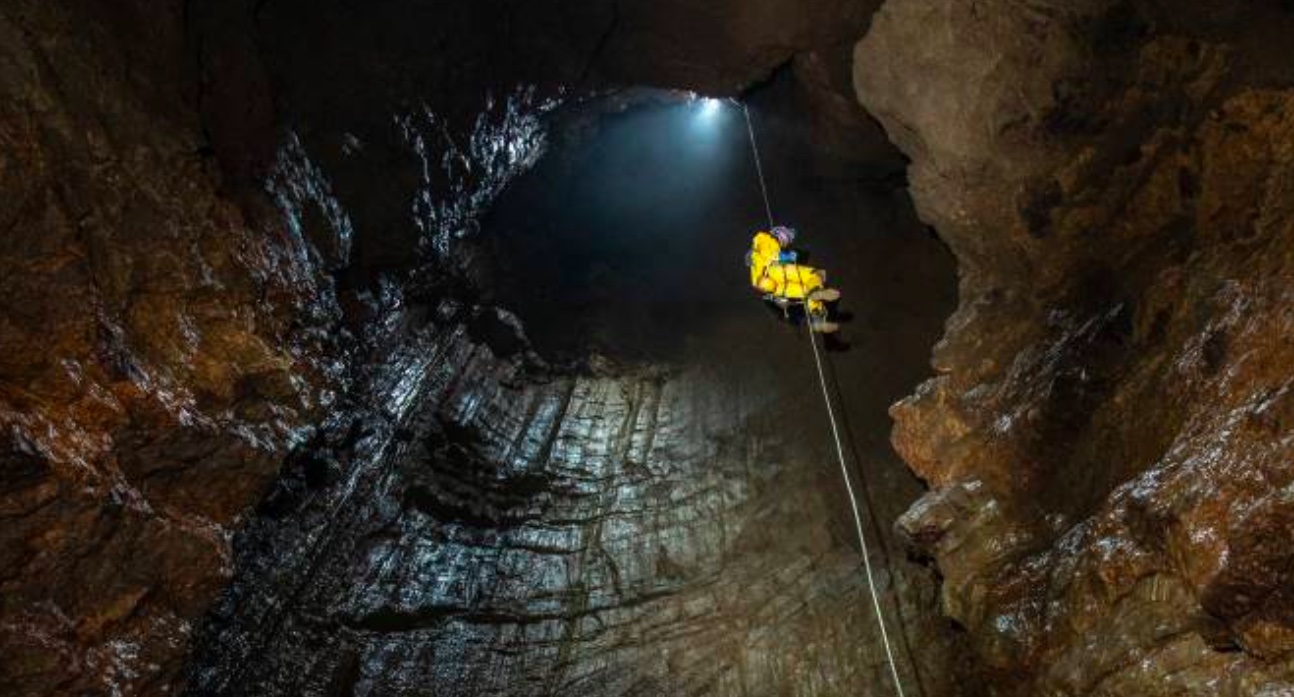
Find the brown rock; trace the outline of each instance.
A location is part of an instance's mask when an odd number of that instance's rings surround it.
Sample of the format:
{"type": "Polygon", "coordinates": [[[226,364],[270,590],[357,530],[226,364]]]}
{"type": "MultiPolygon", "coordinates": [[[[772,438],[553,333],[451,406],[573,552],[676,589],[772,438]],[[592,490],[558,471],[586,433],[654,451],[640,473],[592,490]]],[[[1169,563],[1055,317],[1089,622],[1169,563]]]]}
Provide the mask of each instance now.
{"type": "MultiPolygon", "coordinates": [[[[1288,151],[1294,147],[1294,91],[1240,88],[1249,77],[1239,66],[1258,61],[1208,17],[1162,23],[1157,11],[1125,3],[1093,2],[1029,10],[1007,3],[927,3],[892,0],[856,52],[855,77],[860,96],[913,161],[910,174],[919,209],[956,252],[963,269],[962,302],[934,356],[941,375],[895,407],[894,445],[934,490],[900,522],[912,542],[934,554],[944,575],[945,610],[964,623],[1004,694],[1254,694],[1292,690],[1285,588],[1289,587],[1291,453],[1287,409],[1294,330],[1288,300],[1294,286],[1294,241],[1288,151]]],[[[1223,22],[1228,28],[1254,19],[1238,12],[1223,22]]]]}

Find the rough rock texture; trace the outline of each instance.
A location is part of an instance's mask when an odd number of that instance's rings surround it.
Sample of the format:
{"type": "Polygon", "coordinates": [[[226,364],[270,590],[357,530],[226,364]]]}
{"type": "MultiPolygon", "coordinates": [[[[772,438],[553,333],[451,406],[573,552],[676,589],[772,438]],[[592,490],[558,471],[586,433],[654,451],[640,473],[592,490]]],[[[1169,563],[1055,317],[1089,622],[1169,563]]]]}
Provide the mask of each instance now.
{"type": "Polygon", "coordinates": [[[853,41],[860,34],[879,3],[875,0],[833,0],[754,2],[739,0],[699,3],[686,0],[632,0],[609,3],[614,12],[600,51],[595,57],[595,76],[612,82],[688,88],[711,94],[730,94],[765,78],[770,71],[801,53],[827,50],[853,41]]]}
{"type": "MultiPolygon", "coordinates": [[[[251,21],[266,63],[279,87],[293,94],[293,111],[307,106],[315,118],[355,118],[383,99],[442,98],[525,82],[558,83],[580,93],[610,86],[641,85],[729,96],[765,79],[775,69],[803,53],[833,51],[854,43],[879,5],[878,0],[723,0],[701,3],[678,0],[590,0],[556,4],[482,0],[471,3],[393,2],[361,6],[339,0],[281,0],[258,5],[251,21]]],[[[849,61],[840,54],[842,70],[849,61]]]]}
{"type": "MultiPolygon", "coordinates": [[[[478,235],[451,243],[451,256],[491,258],[499,267],[470,269],[482,292],[404,310],[417,339],[375,369],[368,403],[343,408],[296,458],[237,544],[239,572],[196,645],[190,690],[194,695],[405,694],[493,695],[864,694],[890,690],[809,352],[802,329],[775,321],[749,298],[744,279],[721,273],[674,289],[658,287],[730,262],[734,238],[760,211],[742,117],[734,112],[718,152],[734,152],[728,186],[683,194],[658,184],[633,203],[641,209],[672,202],[683,215],[626,215],[581,229],[581,216],[552,213],[598,191],[632,193],[617,177],[649,179],[691,162],[684,157],[628,155],[627,175],[597,155],[623,146],[612,133],[649,148],[671,124],[686,136],[697,126],[684,105],[617,118],[595,105],[593,119],[572,118],[575,133],[504,195],[478,235]],[[533,353],[527,335],[562,335],[564,346],[604,351],[559,371],[533,353]],[[513,306],[528,323],[499,311],[488,303],[513,306]],[[559,296],[553,308],[529,296],[559,296]],[[609,187],[582,188],[581,176],[609,187]],[[673,261],[659,249],[687,250],[673,261]]],[[[884,190],[859,193],[854,178],[824,179],[802,141],[781,125],[764,129],[768,174],[780,182],[779,199],[811,233],[813,252],[842,261],[835,282],[859,298],[849,306],[861,316],[847,335],[867,348],[832,355],[852,452],[875,494],[868,506],[877,518],[891,522],[920,492],[885,442],[887,405],[925,371],[923,356],[951,302],[950,261],[914,218],[903,197],[884,190]],[[912,282],[925,289],[891,300],[912,282]]],[[[873,538],[873,563],[883,571],[881,590],[907,688],[930,695],[961,693],[951,628],[935,616],[936,587],[929,571],[894,558],[873,538]]],[[[606,209],[634,207],[613,197],[606,209]]]]}
{"type": "Polygon", "coordinates": [[[140,691],[175,679],[190,626],[228,578],[228,530],[277,473],[280,459],[328,398],[319,330],[336,317],[327,282],[297,231],[282,223],[253,225],[239,206],[222,196],[193,114],[173,96],[181,81],[180,43],[179,4],[161,8],[69,8],[42,2],[8,2],[0,12],[0,347],[0,622],[0,683],[7,694],[104,693],[113,690],[140,691]],[[146,22],[154,10],[174,22],[146,22]]]}
{"type": "MultiPolygon", "coordinates": [[[[190,46],[180,8],[73,8],[54,3],[11,2],[0,9],[0,222],[0,514],[5,522],[0,537],[0,683],[8,694],[154,694],[174,689],[194,624],[232,574],[229,538],[277,476],[288,452],[307,443],[317,424],[349,391],[368,389],[361,369],[366,358],[392,342],[379,323],[390,313],[390,293],[350,283],[339,293],[333,274],[356,267],[354,225],[333,196],[331,185],[295,135],[278,132],[266,159],[243,159],[263,142],[214,161],[213,131],[240,143],[266,137],[256,108],[259,68],[229,59],[231,49],[206,44],[200,99],[190,107],[190,46]],[[247,112],[217,122],[219,113],[240,97],[247,112]],[[216,87],[216,73],[240,85],[216,87]]],[[[428,228],[427,245],[459,235],[467,217],[538,153],[533,107],[525,94],[504,98],[463,132],[464,149],[437,148],[475,174],[455,177],[444,162],[428,162],[424,144],[430,114],[388,115],[385,128],[409,175],[403,205],[406,229],[428,228]],[[452,195],[442,195],[444,180],[453,179],[452,195]]]]}
{"type": "MultiPolygon", "coordinates": [[[[769,414],[707,413],[708,401],[741,387],[741,380],[632,368],[598,376],[553,375],[513,382],[521,358],[493,343],[513,323],[465,301],[456,241],[475,231],[474,215],[542,150],[538,122],[564,84],[597,89],[624,78],[725,94],[749,85],[791,57],[831,136],[894,166],[894,155],[848,133],[868,121],[839,95],[838,47],[861,31],[870,4],[826,1],[807,14],[802,4],[585,3],[556,12],[516,3],[415,3],[185,2],[96,4],[7,0],[0,5],[0,515],[0,691],[17,695],[175,693],[196,624],[234,573],[231,532],[246,526],[249,554],[207,637],[228,638],[191,672],[196,692],[348,685],[384,695],[391,684],[422,691],[418,670],[435,670],[443,681],[503,692],[508,676],[545,676],[532,692],[596,684],[608,692],[858,692],[881,675],[855,562],[834,512],[843,510],[834,479],[819,482],[822,441],[765,443],[723,434],[769,414]],[[534,649],[500,668],[460,651],[497,639],[503,661],[519,631],[535,639],[534,649]],[[399,573],[424,574],[430,537],[450,575],[417,579],[401,597],[399,573]],[[282,648],[302,637],[330,643],[308,667],[282,648]],[[637,515],[648,540],[627,539],[621,514],[637,515]],[[535,584],[506,585],[534,564],[550,570],[535,584]],[[544,408],[568,410],[547,435],[544,408]],[[427,650],[450,658],[424,666],[427,650]]],[[[930,579],[909,568],[897,585],[913,642],[945,646],[928,616],[930,579]]],[[[947,657],[927,650],[916,658],[930,675],[947,657]]],[[[938,673],[927,679],[937,692],[950,683],[938,673]]]]}
{"type": "Polygon", "coordinates": [[[588,375],[544,377],[525,351],[502,360],[454,322],[459,312],[445,305],[442,326],[388,367],[387,419],[336,426],[336,432],[354,434],[347,478],[272,495],[243,543],[244,572],[217,611],[196,668],[193,695],[339,694],[548,695],[858,693],[885,684],[883,657],[876,642],[859,640],[873,622],[853,553],[841,543],[822,484],[825,443],[810,434],[770,426],[789,409],[811,409],[813,393],[749,392],[750,366],[739,360],[680,373],[607,364],[588,375]]]}
{"type": "Polygon", "coordinates": [[[910,158],[912,190],[919,209],[954,249],[962,269],[962,301],[934,355],[940,375],[894,408],[894,444],[932,489],[899,523],[915,546],[933,555],[944,577],[944,609],[963,625],[1001,695],[1250,695],[1294,692],[1294,615],[1290,614],[1294,457],[1290,368],[1294,365],[1294,169],[1294,91],[1288,88],[1290,53],[1283,43],[1262,40],[1294,26],[1287,4],[1257,3],[1191,10],[1130,2],[933,2],[890,0],[856,50],[855,79],[860,98],[910,158]]]}

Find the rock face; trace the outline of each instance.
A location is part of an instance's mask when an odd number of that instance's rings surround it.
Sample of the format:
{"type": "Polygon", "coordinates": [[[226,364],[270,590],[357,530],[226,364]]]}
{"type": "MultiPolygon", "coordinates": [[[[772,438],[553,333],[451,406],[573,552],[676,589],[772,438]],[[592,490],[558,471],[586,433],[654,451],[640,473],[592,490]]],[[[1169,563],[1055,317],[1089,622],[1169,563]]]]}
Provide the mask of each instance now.
{"type": "MultiPolygon", "coordinates": [[[[963,626],[981,673],[970,677],[954,656],[960,640],[930,614],[934,582],[922,568],[894,563],[883,579],[906,681],[932,695],[988,690],[1001,695],[1246,695],[1294,692],[1294,600],[1291,596],[1294,240],[1294,96],[1288,3],[1265,1],[1186,8],[1144,0],[889,0],[873,21],[870,0],[538,3],[124,2],[106,5],[6,0],[0,21],[0,673],[6,694],[523,694],[854,694],[884,690],[884,673],[835,478],[818,420],[785,421],[820,408],[808,364],[788,360],[775,381],[726,345],[710,346],[710,361],[648,366],[593,357],[560,371],[534,355],[517,318],[480,300],[470,244],[479,212],[543,151],[542,114],[622,81],[732,95],[787,65],[838,176],[883,181],[898,161],[844,91],[841,48],[868,30],[853,59],[856,92],[908,158],[915,202],[961,263],[961,303],[934,355],[940,376],[894,407],[894,445],[932,489],[899,521],[901,535],[940,567],[943,611],[963,626]]],[[[863,471],[880,495],[870,510],[887,521],[915,490],[864,437],[863,471]]],[[[840,271],[898,285],[912,249],[897,244],[840,271]]],[[[875,357],[898,356],[888,338],[925,336],[919,323],[880,313],[867,317],[875,357]]],[[[896,381],[902,371],[854,364],[841,382],[896,381]]],[[[781,338],[722,327],[743,344],[773,353],[781,338]]]]}
{"type": "Polygon", "coordinates": [[[1294,24],[1288,9],[1273,2],[1190,11],[1132,2],[1035,3],[890,0],[856,50],[855,79],[859,96],[910,158],[913,195],[923,216],[950,243],[962,267],[962,300],[934,354],[940,376],[894,407],[894,445],[933,490],[899,522],[914,546],[933,555],[944,577],[944,610],[963,625],[1001,694],[1114,695],[1252,695],[1294,691],[1294,616],[1290,616],[1291,462],[1291,367],[1294,363],[1294,234],[1293,201],[1294,90],[1289,89],[1288,50],[1259,39],[1294,24]]]}
{"type": "MultiPolygon", "coordinates": [[[[884,679],[867,609],[832,479],[821,481],[822,442],[799,433],[775,438],[738,435],[776,418],[768,409],[720,410],[746,382],[712,366],[687,372],[628,365],[589,374],[557,373],[535,363],[509,317],[471,302],[460,241],[495,194],[543,149],[537,122],[566,84],[595,89],[625,79],[726,93],[750,84],[798,53],[798,74],[838,134],[866,120],[841,98],[826,54],[861,31],[868,5],[827,1],[812,15],[795,3],[585,5],[558,13],[486,3],[431,8],[403,2],[355,13],[348,3],[117,3],[112,8],[13,0],[0,7],[0,514],[0,684],[6,694],[175,694],[189,677],[196,694],[292,694],[326,685],[380,694],[456,684],[463,693],[549,694],[573,686],[598,694],[796,690],[809,695],[859,691],[884,679]],[[199,621],[224,589],[200,657],[182,674],[199,621]],[[667,28],[683,24],[693,30],[681,44],[667,28]]],[[[932,583],[922,570],[907,568],[891,578],[911,641],[940,649],[907,656],[905,678],[948,690],[945,628],[931,622],[932,583]]],[[[878,153],[871,135],[849,146],[878,153]]]]}
{"type": "Polygon", "coordinates": [[[761,693],[840,694],[884,683],[883,657],[876,642],[858,640],[873,626],[853,552],[838,544],[821,483],[821,441],[769,423],[785,416],[791,395],[765,390],[749,395],[750,360],[674,374],[650,368],[604,366],[591,375],[543,377],[524,352],[506,360],[472,341],[446,306],[447,330],[428,329],[425,340],[388,368],[390,393],[382,402],[400,408],[383,419],[340,428],[357,439],[348,478],[275,493],[240,545],[243,571],[218,609],[195,666],[194,695],[414,694],[433,685],[438,695],[478,695],[761,693]]]}
{"type": "Polygon", "coordinates": [[[303,95],[299,88],[333,83],[331,96],[322,90],[310,95],[346,113],[364,108],[351,94],[415,96],[442,95],[464,87],[476,90],[520,80],[550,80],[580,91],[611,85],[635,85],[694,90],[717,95],[733,94],[767,77],[771,71],[800,54],[852,45],[880,3],[876,0],[774,0],[767,2],[723,0],[701,4],[677,0],[585,0],[558,7],[493,0],[451,4],[399,2],[359,9],[339,0],[309,3],[304,0],[284,0],[256,8],[255,27],[276,79],[290,78],[299,103],[303,95]],[[323,42],[333,50],[322,52],[317,45],[293,38],[290,29],[323,42]],[[455,56],[456,61],[443,61],[443,53],[455,56]]]}
{"type": "MultiPolygon", "coordinates": [[[[399,342],[387,328],[398,291],[349,283],[342,270],[363,274],[354,226],[299,138],[283,131],[266,134],[259,90],[267,88],[255,55],[238,55],[238,42],[206,42],[196,58],[204,75],[195,89],[187,56],[194,55],[181,6],[102,9],[19,2],[0,7],[0,174],[2,235],[0,247],[0,513],[6,521],[0,534],[0,682],[7,694],[161,694],[175,691],[194,627],[233,573],[229,539],[277,477],[290,451],[308,447],[327,412],[354,407],[353,391],[366,391],[365,360],[399,342]],[[221,116],[238,99],[237,118],[221,116]]],[[[427,163],[418,152],[427,123],[388,116],[386,127],[411,175],[402,206],[405,227],[435,226],[427,245],[460,233],[464,219],[533,157],[535,106],[504,98],[461,136],[472,146],[452,154],[476,174],[455,179],[453,194],[442,196],[442,163],[427,163]]]]}
{"type": "MultiPolygon", "coordinates": [[[[513,262],[474,276],[487,286],[506,286],[509,273],[523,278],[521,293],[566,295],[567,306],[549,313],[519,302],[532,331],[576,335],[574,346],[605,350],[572,368],[555,369],[533,352],[518,319],[475,297],[437,302],[426,319],[408,318],[418,337],[375,371],[371,403],[340,412],[291,466],[236,545],[239,572],[198,641],[189,685],[192,695],[417,694],[430,688],[451,695],[857,694],[891,689],[839,479],[809,348],[800,329],[778,324],[751,303],[741,279],[694,285],[691,299],[705,298],[694,318],[684,307],[656,316],[624,297],[599,309],[628,315],[677,341],[654,349],[638,342],[635,363],[623,358],[624,342],[593,343],[595,331],[641,339],[604,318],[584,324],[575,316],[581,305],[599,305],[595,291],[558,291],[549,274],[586,274],[610,287],[602,261],[635,262],[650,249],[684,247],[703,272],[731,259],[734,234],[761,210],[752,178],[708,194],[749,203],[720,224],[712,211],[650,221],[706,220],[713,229],[676,232],[594,224],[584,236],[646,238],[639,246],[622,241],[604,255],[578,232],[544,230],[579,217],[553,217],[534,200],[579,201],[580,186],[561,186],[618,142],[608,134],[584,150],[568,145],[510,189],[478,236],[456,242],[456,252],[513,262]],[[542,242],[509,247],[497,228],[509,220],[536,223],[516,233],[542,242]],[[553,262],[562,253],[592,257],[588,263],[553,262]]],[[[781,203],[823,209],[801,219],[822,258],[860,259],[867,269],[840,268],[836,283],[861,298],[851,306],[881,328],[851,327],[851,336],[873,349],[839,355],[843,415],[859,430],[860,465],[882,505],[875,515],[893,520],[918,489],[884,445],[885,407],[924,370],[922,354],[903,347],[928,346],[950,304],[949,269],[937,246],[886,191],[869,194],[900,229],[872,232],[838,221],[840,247],[829,247],[828,218],[850,208],[825,202],[856,194],[856,181],[789,183],[816,170],[784,158],[776,138],[767,138],[768,172],[782,182],[781,203]],[[930,286],[905,305],[862,299],[862,288],[895,290],[914,281],[930,286]]],[[[929,571],[893,558],[880,587],[906,686],[938,695],[958,692],[952,631],[933,616],[935,587],[929,571]]],[[[652,285],[683,277],[656,270],[658,259],[638,262],[641,283],[628,291],[670,296],[652,285]]],[[[631,171],[648,180],[688,160],[632,157],[631,171]]],[[[618,134],[651,143],[642,124],[668,130],[663,112],[650,112],[618,134]]],[[[734,113],[729,139],[746,146],[745,126],[734,113]]],[[[603,185],[617,170],[603,165],[590,178],[603,185]]],[[[662,186],[643,193],[649,204],[672,189],[662,186]]],[[[883,545],[875,545],[873,563],[887,567],[883,545]]],[[[687,137],[696,121],[674,116],[687,137]]],[[[515,294],[499,292],[490,302],[510,303],[515,294]]],[[[875,226],[876,215],[859,211],[859,221],[875,226]]],[[[734,169],[751,175],[745,156],[734,169]]]]}
{"type": "MultiPolygon", "coordinates": [[[[336,316],[326,278],[296,230],[280,223],[256,224],[221,192],[193,114],[172,96],[182,81],[181,40],[179,21],[163,22],[155,35],[143,9],[97,10],[18,1],[0,8],[0,326],[0,589],[0,682],[8,694],[77,694],[148,691],[175,680],[191,626],[228,576],[228,531],[277,473],[280,459],[328,399],[322,329],[336,316]]],[[[156,10],[178,21],[178,2],[156,10]]]]}

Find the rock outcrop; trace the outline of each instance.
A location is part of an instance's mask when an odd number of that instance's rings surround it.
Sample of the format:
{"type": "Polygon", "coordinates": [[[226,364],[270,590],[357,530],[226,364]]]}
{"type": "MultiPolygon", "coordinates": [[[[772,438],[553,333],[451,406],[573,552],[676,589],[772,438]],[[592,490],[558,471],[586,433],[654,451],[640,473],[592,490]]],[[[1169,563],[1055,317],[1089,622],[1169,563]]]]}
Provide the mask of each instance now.
{"type": "Polygon", "coordinates": [[[963,625],[1001,694],[1110,695],[1275,695],[1294,689],[1294,616],[1290,616],[1291,462],[1291,368],[1294,364],[1294,210],[1294,108],[1288,49],[1259,39],[1294,24],[1294,15],[1276,2],[1185,11],[1136,2],[1033,3],[890,0],[856,50],[855,79],[860,98],[910,158],[913,196],[922,215],[954,249],[961,267],[961,304],[933,358],[940,375],[893,408],[895,446],[933,490],[899,522],[914,546],[932,555],[944,576],[944,610],[963,625]]]}
{"type": "MultiPolygon", "coordinates": [[[[183,81],[181,23],[151,21],[152,9],[71,7],[17,1],[0,9],[0,352],[0,589],[0,682],[8,694],[94,694],[154,691],[176,679],[192,624],[228,580],[228,533],[277,474],[281,459],[329,400],[325,329],[338,316],[327,278],[297,230],[279,220],[258,221],[223,194],[195,115],[175,97],[183,81]]],[[[179,2],[155,10],[178,21],[179,2]]]]}
{"type": "MultiPolygon", "coordinates": [[[[398,279],[367,283],[372,263],[326,177],[300,139],[276,125],[259,59],[234,40],[240,27],[206,27],[223,42],[196,42],[182,6],[94,8],[20,1],[0,8],[0,222],[0,512],[5,522],[0,538],[0,684],[11,694],[161,694],[175,691],[195,625],[233,574],[230,539],[274,481],[290,452],[310,446],[327,414],[353,403],[352,392],[369,390],[365,362],[398,344],[398,279]]],[[[473,169],[474,177],[455,177],[421,150],[428,116],[387,115],[386,132],[411,176],[401,205],[406,229],[429,227],[426,244],[454,238],[506,180],[536,157],[535,104],[506,96],[459,136],[471,146],[461,151],[437,148],[473,169]]],[[[407,256],[406,274],[420,257],[407,256]]]]}
{"type": "MultiPolygon", "coordinates": [[[[634,365],[596,356],[559,370],[535,355],[517,318],[484,300],[471,237],[481,211],[544,151],[543,115],[624,82],[733,95],[789,65],[820,151],[794,163],[797,176],[885,182],[900,161],[848,93],[844,53],[861,33],[851,75],[859,97],[907,157],[916,207],[959,258],[962,301],[934,355],[939,376],[894,407],[894,445],[931,490],[900,520],[899,532],[942,573],[942,609],[967,630],[960,638],[932,616],[933,574],[899,563],[883,578],[906,679],[935,695],[988,689],[1000,695],[1249,695],[1294,692],[1294,583],[1288,542],[1294,537],[1294,340],[1294,96],[1288,3],[1271,0],[1187,8],[1149,0],[889,0],[877,14],[872,0],[523,3],[182,2],[97,4],[7,0],[0,11],[0,688],[15,694],[401,694],[636,694],[861,693],[886,681],[841,499],[811,412],[820,407],[808,365],[785,359],[786,371],[755,390],[748,376],[768,372],[711,345],[712,361],[634,365]],[[974,647],[976,675],[954,657],[961,641],[974,647]]],[[[934,278],[901,244],[838,248],[877,284],[934,278]]],[[[915,485],[864,435],[861,450],[881,520],[915,496],[915,485]]],[[[869,340],[916,341],[926,329],[897,311],[867,316],[869,340]]],[[[862,362],[839,376],[887,392],[904,372],[862,362]]],[[[777,341],[722,328],[772,354],[777,341]]],[[[886,222],[919,230],[903,210],[886,222]]]]}
{"type": "MultiPolygon", "coordinates": [[[[737,691],[738,676],[776,685],[852,686],[878,675],[876,645],[854,639],[870,622],[849,554],[820,500],[827,485],[784,472],[819,455],[802,451],[776,463],[755,463],[722,434],[678,436],[640,422],[666,402],[673,421],[704,417],[707,397],[647,371],[510,383],[515,357],[485,358],[495,330],[514,325],[471,303],[456,242],[475,229],[474,216],[543,149],[537,120],[570,85],[578,92],[630,80],[717,93],[741,90],[798,54],[811,96],[830,107],[837,134],[867,120],[838,96],[840,77],[822,63],[861,32],[871,5],[830,0],[810,14],[797,3],[588,3],[558,11],[513,3],[393,4],[356,11],[349,3],[128,2],[107,6],[13,0],[0,7],[0,415],[0,686],[16,695],[175,693],[199,622],[239,567],[243,573],[207,636],[239,638],[193,670],[196,691],[222,692],[236,674],[259,686],[393,685],[422,653],[387,660],[382,648],[423,646],[388,635],[426,636],[437,652],[468,635],[444,630],[449,622],[481,640],[534,630],[537,649],[505,671],[462,684],[497,690],[528,661],[555,660],[554,685],[595,685],[610,693],[630,686],[602,679],[598,665],[642,665],[619,679],[737,691]],[[455,595],[430,577],[415,597],[400,598],[392,571],[418,573],[425,538],[453,540],[443,548],[455,595]],[[556,569],[529,590],[554,594],[550,607],[504,588],[487,597],[480,588],[532,563],[556,569]],[[325,627],[343,633],[315,668],[299,670],[286,646],[325,627]],[[541,410],[568,401],[575,411],[552,427],[578,444],[539,438],[541,410]],[[345,555],[385,539],[384,549],[407,561],[388,570],[345,555]],[[622,508],[660,538],[644,541],[613,535],[622,508]],[[724,618],[747,623],[702,654],[689,654],[724,618]],[[616,447],[634,452],[609,479],[592,451],[616,447]],[[282,603],[268,617],[289,634],[250,621],[260,602],[282,603]],[[484,399],[516,400],[494,405],[488,424],[467,403],[484,399]],[[693,563],[704,551],[706,563],[734,562],[731,578],[693,563]],[[265,647],[263,664],[235,664],[251,645],[265,647]],[[247,553],[233,557],[233,533],[246,528],[247,553]],[[506,448],[494,439],[504,432],[527,435],[506,448]],[[274,572],[287,586],[257,586],[274,572]],[[741,467],[768,467],[755,481],[741,467]]],[[[911,617],[929,606],[929,579],[917,571],[897,583],[911,617]]],[[[441,679],[488,667],[467,656],[437,666],[441,679]]],[[[914,637],[938,630],[917,620],[914,637]]]]}

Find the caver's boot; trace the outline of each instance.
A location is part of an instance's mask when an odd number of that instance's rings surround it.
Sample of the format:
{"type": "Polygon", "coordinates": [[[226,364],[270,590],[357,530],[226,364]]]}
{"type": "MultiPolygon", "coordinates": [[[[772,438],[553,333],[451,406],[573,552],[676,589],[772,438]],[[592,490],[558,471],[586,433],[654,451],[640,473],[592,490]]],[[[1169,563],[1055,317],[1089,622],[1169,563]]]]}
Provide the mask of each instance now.
{"type": "Polygon", "coordinates": [[[809,313],[809,323],[812,331],[823,334],[829,334],[837,332],[840,328],[838,324],[830,321],[825,311],[818,313],[809,313]]]}
{"type": "Polygon", "coordinates": [[[808,299],[813,301],[828,302],[834,302],[839,300],[842,294],[837,288],[817,288],[809,293],[808,299]]]}

